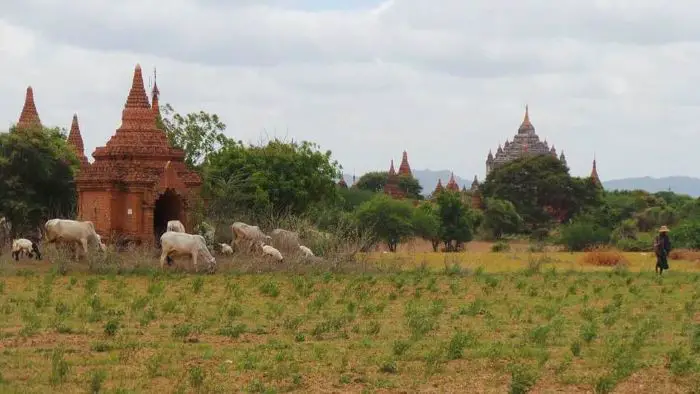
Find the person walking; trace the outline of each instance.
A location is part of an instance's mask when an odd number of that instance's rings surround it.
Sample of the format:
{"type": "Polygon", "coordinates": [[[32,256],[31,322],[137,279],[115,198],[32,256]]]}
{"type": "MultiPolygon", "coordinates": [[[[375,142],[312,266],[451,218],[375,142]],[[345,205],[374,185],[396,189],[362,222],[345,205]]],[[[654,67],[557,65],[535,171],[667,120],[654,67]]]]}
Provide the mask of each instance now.
{"type": "Polygon", "coordinates": [[[669,270],[668,260],[668,256],[671,250],[671,245],[670,240],[668,235],[669,229],[665,225],[660,227],[659,231],[659,235],[655,237],[654,242],[654,251],[657,258],[655,270],[660,276],[663,272],[663,270],[669,270]]]}

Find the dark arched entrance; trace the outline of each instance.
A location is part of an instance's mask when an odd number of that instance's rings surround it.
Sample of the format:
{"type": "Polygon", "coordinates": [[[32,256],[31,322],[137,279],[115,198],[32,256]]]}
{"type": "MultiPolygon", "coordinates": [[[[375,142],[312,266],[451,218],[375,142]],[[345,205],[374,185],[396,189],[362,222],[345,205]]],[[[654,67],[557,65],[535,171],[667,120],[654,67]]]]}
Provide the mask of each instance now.
{"type": "Polygon", "coordinates": [[[155,203],[154,212],[153,216],[154,220],[153,226],[156,245],[160,246],[160,236],[167,230],[167,222],[171,220],[180,220],[183,207],[182,201],[178,194],[173,189],[168,189],[166,192],[159,196],[155,203]]]}

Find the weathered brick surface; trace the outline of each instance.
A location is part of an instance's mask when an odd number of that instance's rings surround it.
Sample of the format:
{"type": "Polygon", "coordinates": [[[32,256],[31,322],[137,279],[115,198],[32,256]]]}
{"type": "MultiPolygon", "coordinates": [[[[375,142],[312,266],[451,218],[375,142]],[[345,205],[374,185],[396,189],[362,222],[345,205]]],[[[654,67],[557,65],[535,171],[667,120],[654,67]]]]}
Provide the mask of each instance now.
{"type": "Polygon", "coordinates": [[[19,118],[17,125],[17,129],[26,128],[41,127],[41,124],[37,109],[34,100],[33,90],[30,85],[26,90],[25,100],[22,111],[19,118]]]}
{"type": "MultiPolygon", "coordinates": [[[[83,220],[92,220],[101,236],[111,239],[118,237],[130,239],[147,244],[154,240],[154,210],[158,198],[168,190],[174,190],[180,197],[182,210],[170,219],[180,219],[188,231],[188,211],[189,202],[200,188],[201,180],[198,174],[187,169],[184,163],[184,152],[169,145],[165,132],[156,127],[157,107],[151,107],[144,87],[141,69],[138,64],[135,69],[131,88],[122,115],[122,123],[104,147],[97,147],[93,154],[95,161],[90,165],[82,168],[75,180],[79,195],[80,214],[83,220]]],[[[157,106],[158,90],[154,88],[155,105],[157,106]]]]}
{"type": "Polygon", "coordinates": [[[77,114],[74,114],[73,117],[69,134],[68,135],[67,141],[73,149],[78,157],[81,163],[81,167],[89,166],[89,162],[84,152],[84,145],[81,133],[78,122],[77,114]]]}

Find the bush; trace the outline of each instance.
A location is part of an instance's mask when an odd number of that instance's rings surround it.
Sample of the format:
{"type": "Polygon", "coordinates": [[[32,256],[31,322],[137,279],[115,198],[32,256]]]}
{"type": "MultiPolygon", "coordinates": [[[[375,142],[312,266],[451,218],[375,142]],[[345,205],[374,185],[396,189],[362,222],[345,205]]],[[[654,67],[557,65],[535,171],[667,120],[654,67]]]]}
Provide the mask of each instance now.
{"type": "Polygon", "coordinates": [[[700,249],[700,221],[688,221],[677,226],[673,231],[672,238],[672,245],[683,248],[694,249],[700,249]]]}
{"type": "Polygon", "coordinates": [[[621,265],[625,265],[628,263],[623,254],[616,250],[599,247],[598,248],[594,248],[586,252],[581,258],[581,262],[585,264],[599,266],[609,266],[609,267],[621,265]]]}
{"type": "Polygon", "coordinates": [[[494,252],[505,252],[510,250],[510,245],[508,242],[502,241],[498,241],[491,246],[491,251],[494,252]]]}
{"type": "Polygon", "coordinates": [[[530,237],[531,240],[537,242],[544,242],[549,236],[549,230],[546,228],[536,228],[531,232],[530,237]]]}
{"type": "Polygon", "coordinates": [[[566,247],[570,251],[581,251],[585,249],[607,244],[610,239],[610,231],[595,224],[583,221],[579,221],[563,226],[559,238],[559,243],[566,247]]]}
{"type": "Polygon", "coordinates": [[[651,236],[646,234],[640,234],[635,238],[627,238],[619,239],[615,244],[617,248],[624,251],[635,252],[649,252],[653,251],[653,240],[651,236]]]}

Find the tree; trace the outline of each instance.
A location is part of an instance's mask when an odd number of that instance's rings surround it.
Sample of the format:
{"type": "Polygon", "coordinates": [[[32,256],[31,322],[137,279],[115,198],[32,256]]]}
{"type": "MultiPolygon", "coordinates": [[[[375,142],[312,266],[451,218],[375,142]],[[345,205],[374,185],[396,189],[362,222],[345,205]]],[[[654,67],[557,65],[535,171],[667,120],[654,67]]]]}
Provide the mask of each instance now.
{"type": "Polygon", "coordinates": [[[419,182],[415,177],[406,175],[399,175],[399,189],[402,190],[407,198],[415,199],[420,200],[424,199],[421,193],[422,191],[422,187],[419,182]]]}
{"type": "Polygon", "coordinates": [[[358,189],[365,190],[373,192],[382,192],[387,181],[388,173],[380,171],[375,171],[363,174],[357,181],[356,186],[358,189]]]}
{"type": "Polygon", "coordinates": [[[376,193],[356,188],[339,188],[338,191],[340,196],[341,210],[349,212],[353,211],[363,203],[372,199],[376,194],[376,193]]]}
{"type": "Polygon", "coordinates": [[[228,144],[218,151],[210,154],[203,168],[206,190],[213,198],[212,205],[219,215],[228,216],[242,212],[260,215],[302,214],[312,205],[322,202],[334,202],[339,197],[335,181],[340,175],[340,167],[337,161],[331,160],[331,151],[321,152],[316,144],[304,141],[288,143],[275,139],[265,145],[255,146],[246,146],[241,143],[228,144]]]}
{"type": "Polygon", "coordinates": [[[492,198],[486,198],[486,207],[484,211],[483,218],[481,225],[483,229],[491,234],[495,239],[500,239],[503,235],[508,233],[513,234],[517,233],[522,230],[523,220],[516,210],[514,205],[509,201],[492,198]]]}
{"type": "Polygon", "coordinates": [[[0,133],[0,198],[0,216],[5,216],[12,224],[12,237],[32,232],[43,222],[51,217],[74,217],[77,196],[74,181],[74,174],[79,165],[79,160],[67,143],[65,133],[57,128],[38,128],[17,130],[13,127],[9,133],[0,133]]]}
{"type": "Polygon", "coordinates": [[[446,251],[456,251],[460,249],[464,243],[472,240],[472,229],[475,224],[475,216],[467,205],[461,199],[459,192],[445,191],[438,195],[436,199],[437,207],[437,214],[440,223],[439,232],[439,236],[446,248],[446,251]]]}
{"type": "Polygon", "coordinates": [[[415,235],[431,242],[434,253],[438,251],[440,240],[440,222],[435,207],[430,203],[425,203],[414,209],[412,223],[415,235]]]}
{"type": "Polygon", "coordinates": [[[515,160],[495,169],[489,173],[482,187],[483,196],[511,201],[515,206],[516,210],[523,218],[529,229],[544,227],[554,222],[565,222],[587,207],[599,205],[602,192],[593,182],[590,178],[582,179],[573,178],[569,175],[567,167],[559,160],[549,155],[536,155],[515,160]]]}
{"type": "Polygon", "coordinates": [[[384,241],[387,245],[390,251],[395,252],[398,245],[401,241],[412,235],[413,231],[411,220],[413,216],[413,208],[411,204],[406,201],[394,199],[384,194],[377,194],[374,198],[362,204],[356,211],[356,218],[361,228],[371,231],[378,239],[384,241]]]}
{"type": "MultiPolygon", "coordinates": [[[[388,171],[375,171],[366,173],[359,178],[356,186],[360,189],[375,192],[382,192],[388,180],[388,171]]],[[[422,187],[416,178],[412,176],[400,175],[398,182],[399,189],[402,190],[407,198],[418,199],[423,199],[422,193],[422,187]]]]}
{"type": "Polygon", "coordinates": [[[171,145],[185,151],[185,163],[191,169],[198,169],[208,155],[220,148],[236,142],[229,138],[224,133],[226,126],[216,114],[210,114],[203,111],[190,113],[183,116],[175,112],[171,104],[166,104],[162,109],[162,115],[157,121],[159,127],[165,130],[171,145]]]}

